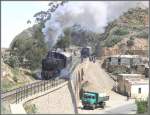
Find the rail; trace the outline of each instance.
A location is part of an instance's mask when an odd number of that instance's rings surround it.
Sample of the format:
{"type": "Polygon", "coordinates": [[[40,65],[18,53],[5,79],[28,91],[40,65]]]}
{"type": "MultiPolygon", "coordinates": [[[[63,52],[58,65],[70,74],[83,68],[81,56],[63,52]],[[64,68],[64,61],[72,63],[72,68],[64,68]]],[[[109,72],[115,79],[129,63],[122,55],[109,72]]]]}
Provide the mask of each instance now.
{"type": "MultiPolygon", "coordinates": [[[[48,80],[44,80],[28,84],[18,88],[10,90],[11,91],[1,92],[1,100],[4,101],[9,97],[11,99],[15,100],[16,103],[19,103],[17,102],[24,100],[22,99],[29,97],[27,96],[31,96],[37,93],[48,90],[49,89],[55,87],[60,84],[65,82],[66,81],[65,79],[61,79],[61,76],[59,79],[59,76],[53,79],[48,80]]],[[[77,57],[75,58],[74,58],[72,62],[73,62],[69,68],[70,72],[69,70],[69,75],[70,77],[75,68],[78,63],[79,65],[79,58],[77,57]]]]}
{"type": "Polygon", "coordinates": [[[22,99],[29,97],[27,96],[31,96],[37,93],[48,90],[48,89],[58,86],[60,84],[65,82],[67,80],[61,79],[53,79],[49,80],[45,80],[33,83],[28,84],[18,88],[10,92],[8,92],[1,94],[1,100],[3,101],[7,100],[8,97],[12,97],[10,98],[14,100],[14,102],[19,103],[17,102],[24,100],[22,99]]]}

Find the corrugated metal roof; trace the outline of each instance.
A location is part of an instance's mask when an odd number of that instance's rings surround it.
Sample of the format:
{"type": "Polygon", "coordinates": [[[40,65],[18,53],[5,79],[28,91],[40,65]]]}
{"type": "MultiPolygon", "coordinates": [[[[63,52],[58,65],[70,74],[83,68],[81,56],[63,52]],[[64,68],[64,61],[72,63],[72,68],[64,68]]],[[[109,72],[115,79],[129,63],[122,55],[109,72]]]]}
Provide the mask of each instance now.
{"type": "Polygon", "coordinates": [[[124,58],[139,58],[141,56],[137,55],[113,55],[109,57],[114,57],[119,58],[117,57],[124,58]]]}
{"type": "Polygon", "coordinates": [[[119,76],[128,77],[141,77],[145,75],[140,74],[119,74],[119,76]]]}

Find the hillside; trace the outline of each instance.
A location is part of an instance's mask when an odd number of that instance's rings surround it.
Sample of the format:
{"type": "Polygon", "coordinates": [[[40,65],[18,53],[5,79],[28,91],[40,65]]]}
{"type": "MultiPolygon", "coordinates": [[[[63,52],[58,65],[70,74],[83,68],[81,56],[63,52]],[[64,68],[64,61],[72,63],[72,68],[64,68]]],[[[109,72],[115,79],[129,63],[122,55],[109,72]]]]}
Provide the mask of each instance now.
{"type": "MultiPolygon", "coordinates": [[[[5,64],[3,58],[1,58],[1,91],[4,92],[18,87],[23,85],[34,81],[35,80],[33,72],[28,69],[18,68],[13,68],[7,64],[5,64]]],[[[2,53],[1,57],[4,54],[6,49],[1,49],[1,55],[2,53]]]]}
{"type": "Polygon", "coordinates": [[[34,70],[41,67],[41,61],[42,59],[46,54],[48,50],[48,47],[44,40],[44,36],[42,32],[42,26],[38,24],[34,25],[33,27],[26,29],[16,36],[13,40],[10,45],[10,49],[11,49],[13,53],[14,54],[12,55],[17,57],[20,64],[21,66],[24,62],[22,61],[26,60],[29,61],[30,65],[30,69],[33,70],[34,70]]]}
{"type": "Polygon", "coordinates": [[[131,9],[127,12],[123,14],[125,15],[120,16],[120,18],[114,21],[107,27],[105,32],[104,35],[106,36],[104,42],[102,43],[103,47],[103,55],[111,55],[119,53],[120,54],[139,54],[146,53],[148,49],[148,26],[149,28],[148,21],[148,9],[145,9],[137,8],[135,9],[131,9]],[[134,50],[135,50],[139,52],[139,53],[133,51],[134,50]],[[129,50],[133,50],[131,51],[133,52],[129,52],[129,50]],[[110,25],[114,24],[113,25],[113,26],[110,25]]]}
{"type": "Polygon", "coordinates": [[[33,76],[33,74],[30,70],[24,69],[21,68],[17,69],[12,68],[6,64],[2,62],[1,63],[1,73],[2,71],[1,80],[1,88],[2,92],[4,92],[18,87],[26,84],[29,83],[33,82],[35,80],[33,76]]]}
{"type": "Polygon", "coordinates": [[[148,26],[149,28],[148,22],[149,18],[148,13],[148,9],[135,8],[133,9],[134,8],[130,9],[122,15],[117,19],[111,22],[109,22],[105,29],[105,32],[103,33],[97,33],[90,31],[87,29],[83,28],[79,25],[75,25],[72,27],[66,29],[70,30],[64,35],[68,37],[66,38],[69,39],[71,45],[84,46],[91,46],[94,52],[97,56],[104,55],[105,53],[105,52],[111,52],[105,55],[116,54],[112,52],[114,52],[123,53],[121,52],[128,54],[128,53],[132,54],[135,52],[130,52],[122,51],[122,49],[129,50],[129,49],[134,50],[142,51],[144,54],[147,49],[148,51],[148,43],[147,45],[148,37],[148,26]],[[129,42],[131,43],[126,43],[129,42]],[[104,54],[100,54],[103,53],[104,53],[104,54]]]}

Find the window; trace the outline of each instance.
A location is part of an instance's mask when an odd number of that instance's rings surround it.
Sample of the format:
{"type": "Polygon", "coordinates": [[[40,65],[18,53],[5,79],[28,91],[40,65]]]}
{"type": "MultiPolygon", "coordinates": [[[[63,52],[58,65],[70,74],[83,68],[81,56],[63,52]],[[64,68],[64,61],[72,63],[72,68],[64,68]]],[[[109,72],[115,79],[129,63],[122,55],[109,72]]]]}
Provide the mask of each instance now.
{"type": "Polygon", "coordinates": [[[87,98],[86,94],[85,96],[84,94],[84,98],[87,98]]]}
{"type": "Polygon", "coordinates": [[[138,91],[139,94],[141,94],[141,88],[139,88],[138,91]]]}
{"type": "Polygon", "coordinates": [[[93,97],[92,95],[92,99],[95,99],[94,95],[93,97]]]}
{"type": "Polygon", "coordinates": [[[120,66],[121,62],[121,58],[118,58],[118,63],[120,66]]]}

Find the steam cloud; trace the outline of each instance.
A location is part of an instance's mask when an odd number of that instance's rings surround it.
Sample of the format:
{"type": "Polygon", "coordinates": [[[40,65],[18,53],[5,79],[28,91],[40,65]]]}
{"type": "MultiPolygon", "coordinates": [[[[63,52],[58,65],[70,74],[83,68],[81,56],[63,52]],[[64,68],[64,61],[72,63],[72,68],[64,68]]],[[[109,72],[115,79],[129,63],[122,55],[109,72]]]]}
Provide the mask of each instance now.
{"type": "Polygon", "coordinates": [[[148,7],[148,2],[140,1],[106,1],[108,2],[100,1],[85,1],[87,2],[80,1],[76,2],[78,1],[71,2],[71,1],[61,6],[59,6],[57,10],[52,14],[52,18],[45,23],[45,28],[43,28],[43,34],[44,32],[46,42],[48,42],[50,48],[54,46],[57,42],[58,39],[60,35],[63,35],[63,30],[64,28],[73,26],[75,24],[81,25],[83,27],[87,29],[91,30],[95,32],[104,32],[104,27],[106,27],[108,23],[108,22],[112,21],[117,18],[125,12],[130,8],[139,7],[143,8],[148,7]]]}

